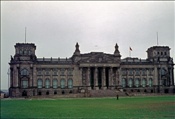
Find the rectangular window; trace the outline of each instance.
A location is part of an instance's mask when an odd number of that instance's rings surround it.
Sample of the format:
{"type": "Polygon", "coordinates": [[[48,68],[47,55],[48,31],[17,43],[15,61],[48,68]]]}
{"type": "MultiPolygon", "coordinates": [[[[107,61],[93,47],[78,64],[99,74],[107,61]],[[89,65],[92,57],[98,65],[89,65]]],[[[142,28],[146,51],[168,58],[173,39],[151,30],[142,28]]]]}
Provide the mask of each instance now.
{"type": "Polygon", "coordinates": [[[28,88],[28,81],[27,80],[23,80],[22,83],[22,88],[28,88]]]}
{"type": "Polygon", "coordinates": [[[73,75],[72,71],[73,73],[72,69],[68,69],[67,75],[68,74],[69,75],[73,75]]]}
{"type": "Polygon", "coordinates": [[[65,75],[65,69],[61,69],[60,71],[60,75],[65,75]]]}

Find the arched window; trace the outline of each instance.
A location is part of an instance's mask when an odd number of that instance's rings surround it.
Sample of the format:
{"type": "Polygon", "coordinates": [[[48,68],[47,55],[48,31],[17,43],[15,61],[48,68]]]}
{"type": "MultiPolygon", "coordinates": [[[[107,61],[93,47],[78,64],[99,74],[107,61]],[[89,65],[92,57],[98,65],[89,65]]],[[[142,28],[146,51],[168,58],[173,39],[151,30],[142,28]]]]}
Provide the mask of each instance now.
{"type": "Polygon", "coordinates": [[[149,80],[149,86],[152,87],[153,83],[153,81],[151,77],[149,80]]]}
{"type": "Polygon", "coordinates": [[[50,88],[50,81],[51,80],[47,79],[45,81],[45,88],[50,88]]]}
{"type": "Polygon", "coordinates": [[[126,87],[126,79],[122,79],[122,87],[126,87]]]}
{"type": "Polygon", "coordinates": [[[43,83],[42,79],[38,79],[37,83],[37,87],[40,88],[42,88],[43,84],[43,83]]]}
{"type": "Polygon", "coordinates": [[[62,89],[65,88],[65,79],[61,79],[61,87],[62,89]]]}
{"type": "Polygon", "coordinates": [[[129,82],[129,87],[132,87],[133,85],[132,79],[130,77],[129,82]]]}
{"type": "Polygon", "coordinates": [[[53,88],[57,88],[58,87],[58,83],[57,79],[53,79],[53,88]]]}
{"type": "Polygon", "coordinates": [[[22,69],[21,71],[21,75],[24,76],[29,75],[29,73],[27,69],[22,69]]]}
{"type": "Polygon", "coordinates": [[[22,88],[28,88],[28,80],[22,80],[22,88]]]}
{"type": "Polygon", "coordinates": [[[68,88],[73,88],[73,80],[72,79],[68,79],[68,88]]]}
{"type": "Polygon", "coordinates": [[[142,79],[142,86],[145,87],[146,85],[146,79],[144,79],[146,78],[142,79]]]}
{"type": "Polygon", "coordinates": [[[137,79],[139,78],[135,79],[135,86],[138,87],[139,87],[139,79],[137,79]]]}

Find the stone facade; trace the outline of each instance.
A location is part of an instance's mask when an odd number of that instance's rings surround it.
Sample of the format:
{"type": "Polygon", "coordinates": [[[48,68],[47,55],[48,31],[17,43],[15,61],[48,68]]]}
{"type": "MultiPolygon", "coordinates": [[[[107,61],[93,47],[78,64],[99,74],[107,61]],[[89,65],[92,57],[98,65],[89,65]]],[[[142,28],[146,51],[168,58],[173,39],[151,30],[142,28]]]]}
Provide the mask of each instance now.
{"type": "Polygon", "coordinates": [[[12,57],[11,55],[10,68],[10,87],[9,91],[11,97],[31,96],[44,95],[50,95],[75,94],[85,92],[93,90],[115,90],[119,89],[123,91],[130,92],[152,92],[156,93],[163,92],[167,92],[167,93],[175,91],[172,87],[174,87],[174,73],[173,75],[174,65],[173,60],[170,56],[170,48],[167,46],[155,46],[151,47],[147,50],[148,58],[146,59],[142,59],[129,57],[122,59],[116,43],[115,49],[113,54],[108,54],[101,52],[94,52],[83,54],[80,53],[79,44],[77,43],[75,47],[75,51],[71,58],[38,58],[35,54],[36,46],[32,43],[17,43],[15,47],[16,54],[12,57]]]}

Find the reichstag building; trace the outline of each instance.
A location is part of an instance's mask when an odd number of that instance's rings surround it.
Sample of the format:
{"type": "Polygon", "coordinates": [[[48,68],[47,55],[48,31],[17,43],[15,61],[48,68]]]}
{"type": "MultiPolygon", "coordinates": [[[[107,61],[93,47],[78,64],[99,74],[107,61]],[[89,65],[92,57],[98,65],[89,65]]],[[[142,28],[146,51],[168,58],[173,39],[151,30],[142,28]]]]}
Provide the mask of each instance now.
{"type": "Polygon", "coordinates": [[[35,44],[31,43],[16,43],[15,48],[15,52],[14,56],[11,56],[10,67],[10,86],[9,91],[11,97],[31,96],[64,95],[76,94],[91,93],[97,91],[96,95],[101,92],[105,92],[107,93],[111,91],[129,92],[152,93],[166,93],[175,92],[171,87],[174,87],[174,65],[172,57],[170,55],[170,48],[167,46],[154,46],[147,49],[147,58],[145,59],[136,58],[128,57],[121,60],[121,55],[118,49],[118,44],[115,45],[113,54],[109,54],[101,52],[93,52],[81,54],[78,42],[75,46],[75,50],[73,54],[70,58],[38,58],[35,52],[36,48],[35,44]]]}

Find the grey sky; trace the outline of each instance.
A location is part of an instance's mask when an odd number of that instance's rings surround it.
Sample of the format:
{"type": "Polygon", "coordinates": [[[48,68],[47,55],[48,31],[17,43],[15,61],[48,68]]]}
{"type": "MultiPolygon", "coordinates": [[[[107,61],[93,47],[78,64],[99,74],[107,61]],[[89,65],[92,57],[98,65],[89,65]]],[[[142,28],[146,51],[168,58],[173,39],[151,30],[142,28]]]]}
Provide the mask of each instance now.
{"type": "Polygon", "coordinates": [[[78,1],[74,2],[68,1],[62,2],[54,1],[50,2],[46,1],[33,2],[25,1],[23,2],[1,1],[1,89],[7,89],[8,85],[8,79],[7,72],[9,67],[10,55],[14,55],[15,51],[14,46],[17,43],[23,43],[25,38],[24,36],[25,32],[24,30],[27,26],[27,42],[31,43],[35,43],[37,47],[36,52],[37,57],[71,57],[75,49],[76,42],[79,42],[81,53],[85,53],[95,51],[110,53],[113,54],[115,44],[118,43],[120,52],[123,58],[128,57],[129,55],[129,45],[133,50],[130,56],[134,57],[145,58],[147,57],[146,51],[148,48],[157,44],[156,32],[159,32],[159,45],[164,46],[169,46],[171,49],[171,56],[175,59],[175,52],[174,45],[175,47],[174,36],[174,16],[175,12],[174,8],[175,2],[156,2],[152,1],[148,2],[127,1],[123,2],[119,1],[94,1],[78,1]]]}

